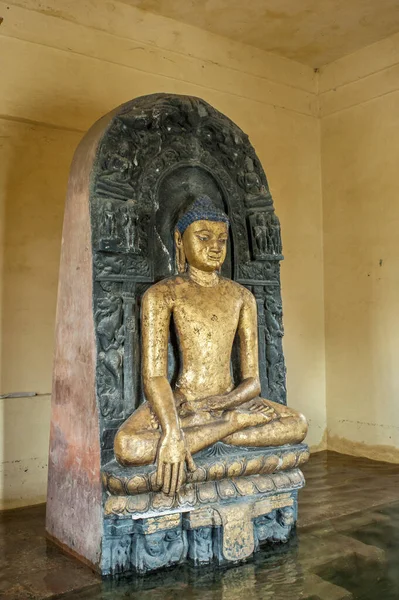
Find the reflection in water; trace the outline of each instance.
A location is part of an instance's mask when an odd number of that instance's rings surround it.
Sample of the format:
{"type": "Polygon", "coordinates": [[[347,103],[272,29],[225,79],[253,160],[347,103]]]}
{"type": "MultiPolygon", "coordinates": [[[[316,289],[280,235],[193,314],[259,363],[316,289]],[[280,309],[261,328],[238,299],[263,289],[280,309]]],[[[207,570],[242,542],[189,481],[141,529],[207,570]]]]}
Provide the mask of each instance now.
{"type": "Polygon", "coordinates": [[[185,565],[143,577],[108,581],[77,593],[62,596],[67,600],[115,600],[138,597],[142,600],[253,600],[399,600],[399,503],[387,507],[354,514],[304,529],[287,544],[264,548],[247,563],[227,568],[210,567],[195,569],[185,565]]]}
{"type": "Polygon", "coordinates": [[[327,565],[319,571],[319,575],[337,586],[344,587],[351,593],[353,598],[361,600],[399,600],[399,505],[393,505],[376,511],[377,519],[363,526],[350,531],[348,535],[369,547],[376,547],[383,551],[379,556],[379,560],[373,560],[366,554],[351,555],[350,560],[338,560],[327,565]]]}

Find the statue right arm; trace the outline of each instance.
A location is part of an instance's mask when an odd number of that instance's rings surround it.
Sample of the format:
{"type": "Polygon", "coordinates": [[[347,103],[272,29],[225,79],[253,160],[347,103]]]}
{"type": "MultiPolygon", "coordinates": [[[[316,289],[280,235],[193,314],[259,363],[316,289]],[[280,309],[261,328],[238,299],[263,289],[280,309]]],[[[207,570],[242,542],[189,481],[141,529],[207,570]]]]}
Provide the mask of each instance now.
{"type": "Polygon", "coordinates": [[[159,420],[163,432],[181,430],[176,409],[173,393],[167,378],[168,358],[168,344],[169,328],[172,309],[172,302],[164,286],[156,285],[149,289],[143,298],[141,319],[142,327],[142,348],[144,392],[147,399],[159,420]]]}
{"type": "Polygon", "coordinates": [[[142,346],[144,391],[147,399],[159,420],[162,430],[157,452],[157,482],[165,494],[174,495],[181,485],[184,475],[184,466],[186,462],[190,470],[194,470],[195,466],[185,441],[184,434],[181,428],[171,387],[167,378],[168,339],[170,321],[172,309],[172,301],[165,285],[159,284],[149,289],[143,298],[142,311],[142,346]]]}

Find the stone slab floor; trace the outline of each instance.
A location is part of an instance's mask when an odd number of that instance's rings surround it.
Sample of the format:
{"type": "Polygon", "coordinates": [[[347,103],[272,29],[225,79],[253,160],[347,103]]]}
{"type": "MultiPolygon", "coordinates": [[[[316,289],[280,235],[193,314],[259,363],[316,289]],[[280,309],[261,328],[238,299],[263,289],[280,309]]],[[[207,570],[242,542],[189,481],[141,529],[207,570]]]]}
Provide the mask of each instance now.
{"type": "Polygon", "coordinates": [[[80,564],[46,541],[44,529],[45,506],[41,505],[0,513],[0,600],[35,600],[61,597],[66,600],[116,600],[129,598],[144,600],[249,600],[253,598],[257,600],[399,600],[399,466],[346,456],[331,452],[323,452],[312,456],[304,470],[308,486],[300,493],[299,528],[288,545],[264,548],[247,563],[226,569],[208,568],[197,570],[185,565],[143,578],[134,578],[111,582],[103,582],[85,566],[80,564]]]}

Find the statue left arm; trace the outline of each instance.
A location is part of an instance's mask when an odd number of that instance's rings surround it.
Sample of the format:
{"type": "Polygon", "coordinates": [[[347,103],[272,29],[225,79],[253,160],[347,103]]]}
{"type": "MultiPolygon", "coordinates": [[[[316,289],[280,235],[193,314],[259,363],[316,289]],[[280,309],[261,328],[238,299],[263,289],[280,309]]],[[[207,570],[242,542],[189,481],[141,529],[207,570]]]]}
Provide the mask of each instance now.
{"type": "Polygon", "coordinates": [[[257,321],[257,310],[256,301],[252,293],[245,289],[237,330],[239,335],[240,351],[240,357],[242,382],[228,394],[206,398],[201,403],[201,407],[205,410],[226,410],[235,408],[254,398],[260,394],[260,387],[258,363],[258,344],[257,321]]]}

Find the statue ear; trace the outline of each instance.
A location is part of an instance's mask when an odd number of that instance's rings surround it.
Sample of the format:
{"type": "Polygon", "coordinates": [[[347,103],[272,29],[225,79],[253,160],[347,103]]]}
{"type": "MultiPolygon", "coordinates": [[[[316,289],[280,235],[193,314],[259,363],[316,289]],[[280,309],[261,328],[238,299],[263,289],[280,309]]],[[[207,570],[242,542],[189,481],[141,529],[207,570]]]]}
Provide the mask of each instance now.
{"type": "Polygon", "coordinates": [[[186,270],[186,258],[184,250],[183,242],[182,237],[179,231],[175,228],[174,236],[175,246],[176,264],[178,273],[184,273],[186,270]]]}

